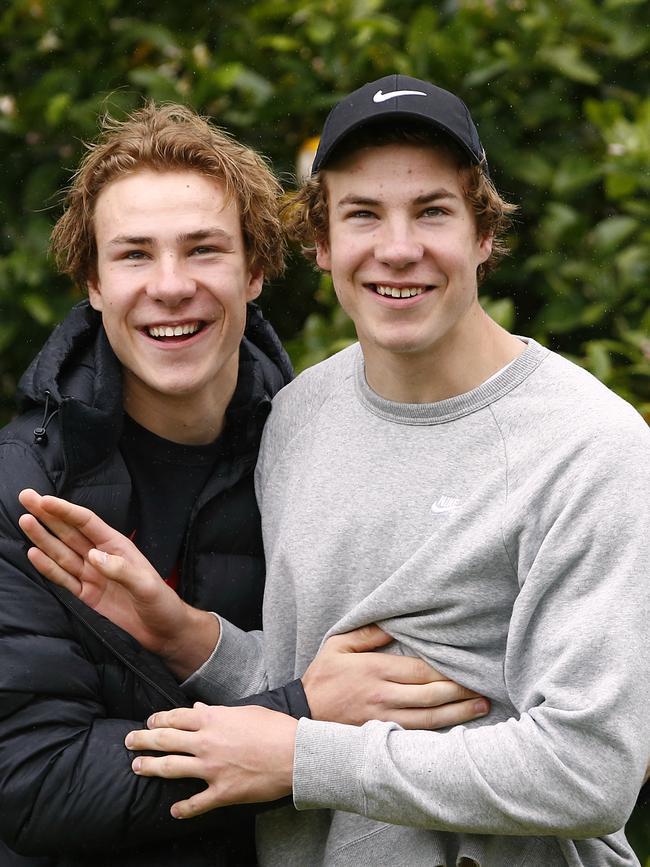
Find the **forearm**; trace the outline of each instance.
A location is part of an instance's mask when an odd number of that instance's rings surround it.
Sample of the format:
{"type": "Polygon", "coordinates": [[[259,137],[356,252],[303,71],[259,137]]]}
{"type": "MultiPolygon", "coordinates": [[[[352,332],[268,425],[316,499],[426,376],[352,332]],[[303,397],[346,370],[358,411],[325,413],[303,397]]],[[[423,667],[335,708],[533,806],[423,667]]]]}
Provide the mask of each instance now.
{"type": "Polygon", "coordinates": [[[229,704],[249,695],[265,692],[270,687],[263,657],[263,633],[258,631],[248,632],[241,630],[226,620],[221,620],[219,641],[205,662],[192,673],[183,684],[183,688],[190,696],[210,704],[229,704]]]}
{"type": "Polygon", "coordinates": [[[219,618],[209,612],[184,604],[182,621],[171,638],[161,647],[158,653],[170,670],[175,674],[180,682],[187,679],[210,659],[220,641],[221,629],[219,618]]]}
{"type": "Polygon", "coordinates": [[[564,738],[565,752],[554,749],[543,728],[530,714],[519,719],[471,730],[461,727],[444,734],[401,731],[395,724],[371,722],[360,728],[303,720],[299,723],[296,738],[293,792],[297,809],[327,808],[355,812],[377,820],[447,831],[464,831],[477,834],[544,835],[571,837],[601,836],[621,828],[632,810],[641,777],[640,747],[633,758],[629,751],[609,748],[596,737],[575,729],[573,743],[564,738]]]}
{"type": "Polygon", "coordinates": [[[242,706],[255,705],[286,714],[296,719],[311,718],[311,712],[301,679],[297,679],[281,687],[245,697],[228,703],[232,706],[242,706]]]}

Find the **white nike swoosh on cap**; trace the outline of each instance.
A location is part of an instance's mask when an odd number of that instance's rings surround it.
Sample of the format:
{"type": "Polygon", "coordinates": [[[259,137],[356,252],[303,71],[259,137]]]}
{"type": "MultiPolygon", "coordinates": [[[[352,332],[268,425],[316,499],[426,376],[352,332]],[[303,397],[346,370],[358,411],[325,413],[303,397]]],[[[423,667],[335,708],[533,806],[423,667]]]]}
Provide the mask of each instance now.
{"type": "Polygon", "coordinates": [[[408,95],[415,95],[428,96],[425,92],[410,90],[393,91],[384,94],[380,88],[373,96],[373,102],[380,103],[392,98],[408,95]]]}

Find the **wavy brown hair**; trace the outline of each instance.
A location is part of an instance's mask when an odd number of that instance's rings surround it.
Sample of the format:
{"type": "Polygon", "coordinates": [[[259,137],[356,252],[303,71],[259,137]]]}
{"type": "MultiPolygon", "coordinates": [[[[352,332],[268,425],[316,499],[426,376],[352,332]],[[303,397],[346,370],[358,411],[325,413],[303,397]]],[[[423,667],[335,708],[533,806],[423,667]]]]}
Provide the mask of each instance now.
{"type": "Polygon", "coordinates": [[[160,105],[149,103],[118,121],[107,114],[101,119],[101,134],[95,142],[86,145],[86,152],[65,193],[65,210],[53,229],[50,248],[59,269],[68,274],[82,287],[96,277],[97,255],[94,226],[94,210],[99,195],[111,181],[142,169],[157,171],[191,170],[223,183],[227,194],[238,206],[248,263],[254,269],[261,268],[267,278],[278,276],[284,269],[284,240],[278,212],[281,187],[262,157],[187,107],[174,104],[160,105]]]}
{"type": "MultiPolygon", "coordinates": [[[[477,268],[479,284],[509,250],[503,236],[511,223],[511,218],[518,206],[506,202],[499,194],[489,176],[486,165],[469,164],[467,156],[449,137],[415,121],[396,128],[382,124],[369,124],[350,134],[333,153],[327,166],[334,167],[355,151],[365,147],[375,147],[399,143],[404,143],[441,149],[453,157],[462,175],[464,193],[475,215],[477,231],[480,237],[493,236],[491,256],[477,268]]],[[[306,180],[295,193],[285,196],[281,209],[281,219],[288,238],[300,244],[303,254],[314,261],[316,254],[316,242],[326,242],[328,238],[329,221],[327,179],[327,167],[306,180]]]]}

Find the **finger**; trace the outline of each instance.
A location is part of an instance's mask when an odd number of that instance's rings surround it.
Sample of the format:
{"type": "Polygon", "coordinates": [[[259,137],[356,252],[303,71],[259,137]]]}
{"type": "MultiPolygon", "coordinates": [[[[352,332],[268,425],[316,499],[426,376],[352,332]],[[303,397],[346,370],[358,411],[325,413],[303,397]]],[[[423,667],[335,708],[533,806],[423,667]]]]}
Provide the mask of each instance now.
{"type": "Polygon", "coordinates": [[[430,665],[420,657],[406,656],[388,653],[364,654],[369,661],[371,656],[374,671],[381,679],[402,684],[424,684],[447,680],[446,676],[430,665]]]}
{"type": "Polygon", "coordinates": [[[81,596],[83,589],[83,585],[79,580],[59,566],[56,562],[52,560],[38,548],[30,548],[27,553],[28,558],[34,567],[46,578],[56,584],[64,588],[76,596],[81,596]]]}
{"type": "MultiPolygon", "coordinates": [[[[74,525],[54,514],[46,508],[48,499],[60,504],[65,502],[53,497],[43,497],[30,489],[26,489],[19,494],[19,499],[24,507],[44,525],[50,530],[52,534],[82,556],[86,555],[87,551],[92,545],[92,541],[74,525]]],[[[67,502],[65,506],[73,506],[67,502]]]]}
{"type": "MultiPolygon", "coordinates": [[[[130,564],[122,556],[101,551],[92,547],[88,552],[88,561],[100,573],[105,577],[120,584],[128,589],[136,596],[142,595],[141,591],[145,589],[144,582],[148,576],[143,574],[138,568],[139,564],[130,564]]],[[[147,561],[146,566],[146,573],[151,572],[157,580],[163,581],[147,561]]]]}
{"type": "Polygon", "coordinates": [[[19,525],[21,529],[34,545],[39,549],[49,558],[54,561],[64,570],[72,575],[79,576],[83,568],[83,560],[81,556],[49,531],[32,515],[27,514],[19,517],[19,525]]]}
{"type": "Polygon", "coordinates": [[[195,733],[173,728],[157,728],[150,730],[139,730],[131,732],[125,737],[125,745],[129,750],[139,752],[150,751],[154,752],[196,754],[197,739],[195,733]]]}
{"type": "Polygon", "coordinates": [[[406,729],[434,730],[462,724],[487,715],[490,709],[490,705],[488,699],[472,699],[448,704],[433,708],[421,709],[405,709],[396,711],[392,714],[378,716],[379,720],[395,722],[406,729]]]}
{"type": "Polygon", "coordinates": [[[209,787],[203,791],[184,801],[179,801],[172,805],[170,812],[173,817],[179,819],[190,819],[205,813],[211,810],[219,807],[229,805],[230,801],[218,799],[213,788],[209,787]]]}
{"type": "Polygon", "coordinates": [[[135,758],[132,763],[132,769],[138,776],[151,777],[158,777],[168,779],[190,778],[203,779],[204,767],[202,761],[192,756],[176,755],[167,755],[159,757],[143,756],[135,758]]]}
{"type": "MultiPolygon", "coordinates": [[[[40,498],[40,508],[48,520],[59,522],[63,528],[69,530],[74,529],[80,532],[91,542],[94,547],[100,547],[110,542],[121,535],[102,520],[93,512],[86,508],[51,495],[47,495],[40,498]]],[[[28,492],[23,490],[19,498],[28,492]]],[[[21,499],[23,506],[27,504],[21,499]]],[[[31,500],[28,493],[28,502],[31,500]]]]}
{"type": "Polygon", "coordinates": [[[379,692],[382,703],[387,707],[406,708],[419,708],[436,707],[453,702],[465,700],[482,698],[480,694],[450,680],[441,680],[426,684],[405,684],[397,683],[385,684],[379,692]]]}
{"type": "Polygon", "coordinates": [[[148,729],[161,728],[174,728],[189,731],[197,731],[201,728],[204,721],[204,710],[208,705],[201,705],[200,707],[190,708],[178,708],[168,711],[157,712],[148,718],[147,725],[148,729]]]}
{"type": "Polygon", "coordinates": [[[367,652],[388,644],[394,640],[391,636],[375,624],[368,624],[351,631],[330,637],[325,644],[331,644],[343,652],[367,652]]]}

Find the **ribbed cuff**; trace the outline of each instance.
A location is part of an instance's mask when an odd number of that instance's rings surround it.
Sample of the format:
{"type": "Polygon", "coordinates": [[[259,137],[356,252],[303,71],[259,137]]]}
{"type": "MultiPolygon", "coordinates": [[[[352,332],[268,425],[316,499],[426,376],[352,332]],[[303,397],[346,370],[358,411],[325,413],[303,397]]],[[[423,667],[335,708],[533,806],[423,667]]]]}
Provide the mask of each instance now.
{"type": "Polygon", "coordinates": [[[298,810],[325,808],[344,810],[364,814],[366,810],[366,800],[361,781],[364,757],[365,735],[363,728],[335,723],[301,719],[298,724],[296,735],[293,782],[294,804],[298,810]]]}
{"type": "Polygon", "coordinates": [[[261,692],[267,687],[262,654],[262,632],[245,632],[224,619],[219,617],[221,627],[219,640],[213,652],[203,665],[186,680],[182,686],[188,693],[207,703],[215,704],[230,702],[250,694],[261,692]]]}

